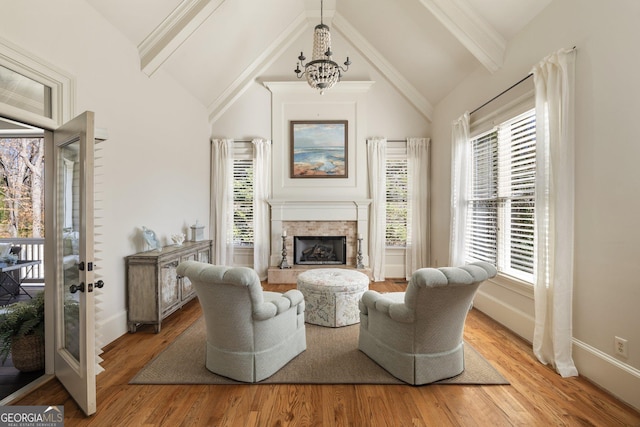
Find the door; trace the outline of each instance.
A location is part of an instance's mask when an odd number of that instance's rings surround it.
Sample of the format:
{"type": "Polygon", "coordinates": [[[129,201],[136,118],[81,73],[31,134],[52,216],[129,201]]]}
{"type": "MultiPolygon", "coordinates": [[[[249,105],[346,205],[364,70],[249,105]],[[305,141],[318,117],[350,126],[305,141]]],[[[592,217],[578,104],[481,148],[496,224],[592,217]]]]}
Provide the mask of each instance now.
{"type": "Polygon", "coordinates": [[[54,205],[54,226],[56,241],[56,266],[54,294],[54,337],[55,344],[54,373],[85,413],[90,415],[96,412],[96,380],[94,286],[93,256],[94,252],[93,176],[94,172],[94,112],[86,112],[53,131],[53,163],[55,196],[54,205]]]}

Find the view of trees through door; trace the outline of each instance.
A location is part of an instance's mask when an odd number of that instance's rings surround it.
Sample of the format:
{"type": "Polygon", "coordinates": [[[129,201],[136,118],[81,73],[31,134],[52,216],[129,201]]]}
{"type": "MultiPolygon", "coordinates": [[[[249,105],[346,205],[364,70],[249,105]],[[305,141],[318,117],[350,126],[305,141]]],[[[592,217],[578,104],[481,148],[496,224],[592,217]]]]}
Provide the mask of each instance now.
{"type": "MultiPolygon", "coordinates": [[[[8,262],[15,265],[15,259],[31,261],[37,260],[39,264],[4,272],[0,276],[0,313],[6,312],[8,306],[21,301],[35,301],[37,293],[44,289],[44,240],[45,236],[44,199],[44,154],[45,146],[43,130],[9,120],[0,118],[0,245],[6,249],[12,249],[10,255],[3,251],[0,255],[0,263],[8,262]],[[14,279],[8,278],[9,273],[14,279]]],[[[12,352],[0,368],[0,401],[44,374],[44,364],[41,369],[31,366],[27,368],[14,362],[12,352]]]]}
{"type": "Polygon", "coordinates": [[[44,238],[44,194],[43,190],[44,164],[44,138],[20,137],[22,138],[0,138],[0,173],[2,177],[0,184],[0,238],[44,238]]]}

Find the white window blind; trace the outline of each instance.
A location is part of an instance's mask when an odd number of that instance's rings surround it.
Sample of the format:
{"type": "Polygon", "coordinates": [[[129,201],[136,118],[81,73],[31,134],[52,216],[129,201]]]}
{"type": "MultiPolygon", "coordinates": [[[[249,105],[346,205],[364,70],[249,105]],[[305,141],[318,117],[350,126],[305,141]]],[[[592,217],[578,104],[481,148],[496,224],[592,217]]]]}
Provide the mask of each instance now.
{"type": "Polygon", "coordinates": [[[535,174],[536,167],[535,148],[536,140],[535,111],[532,109],[471,140],[472,161],[471,188],[467,236],[467,250],[469,261],[482,260],[496,265],[499,271],[533,283],[534,252],[535,174]]]}
{"type": "Polygon", "coordinates": [[[233,176],[234,174],[233,191],[234,211],[233,232],[234,246],[252,246],[254,241],[253,226],[254,228],[253,205],[253,198],[254,168],[252,159],[234,159],[233,176]]]}
{"type": "Polygon", "coordinates": [[[407,162],[406,158],[402,159],[388,158],[386,164],[386,247],[405,247],[407,236],[407,191],[408,187],[407,166],[407,162]]]}

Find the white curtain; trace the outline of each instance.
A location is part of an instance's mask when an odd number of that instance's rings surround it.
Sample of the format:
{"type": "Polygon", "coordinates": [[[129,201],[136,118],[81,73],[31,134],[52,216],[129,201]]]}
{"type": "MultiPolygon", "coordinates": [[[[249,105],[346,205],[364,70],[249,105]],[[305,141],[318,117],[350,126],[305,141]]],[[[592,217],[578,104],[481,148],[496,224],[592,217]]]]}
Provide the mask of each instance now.
{"type": "Polygon", "coordinates": [[[216,265],[233,265],[233,139],[228,139],[212,139],[211,166],[212,170],[211,177],[211,217],[210,221],[212,232],[213,246],[212,263],[216,265]]]}
{"type": "Polygon", "coordinates": [[[379,138],[367,140],[369,184],[370,196],[372,200],[370,212],[369,235],[369,259],[374,281],[385,281],[385,245],[386,223],[386,159],[387,143],[386,139],[379,138]]]}
{"type": "Polygon", "coordinates": [[[271,142],[263,139],[255,139],[252,141],[254,156],[254,265],[254,269],[258,274],[261,280],[266,280],[268,271],[270,252],[270,212],[268,200],[270,196],[271,170],[271,142]]]}
{"type": "Polygon", "coordinates": [[[469,166],[470,153],[469,140],[470,136],[469,125],[469,113],[465,112],[463,115],[452,123],[452,169],[451,180],[450,235],[449,266],[460,266],[464,265],[466,257],[465,248],[465,232],[467,224],[468,200],[470,165],[469,166]]]}
{"type": "Polygon", "coordinates": [[[572,359],[572,318],[574,218],[574,84],[575,50],[561,50],[547,57],[533,68],[536,102],[537,151],[536,156],[536,244],[537,250],[535,288],[535,324],[533,342],[533,350],[540,363],[553,365],[562,377],[578,376],[578,372],[572,359]]]}
{"type": "Polygon", "coordinates": [[[428,267],[429,262],[430,237],[429,226],[429,201],[430,197],[429,188],[429,138],[407,138],[407,145],[408,202],[408,228],[406,252],[406,266],[405,273],[407,281],[418,268],[428,267]]]}

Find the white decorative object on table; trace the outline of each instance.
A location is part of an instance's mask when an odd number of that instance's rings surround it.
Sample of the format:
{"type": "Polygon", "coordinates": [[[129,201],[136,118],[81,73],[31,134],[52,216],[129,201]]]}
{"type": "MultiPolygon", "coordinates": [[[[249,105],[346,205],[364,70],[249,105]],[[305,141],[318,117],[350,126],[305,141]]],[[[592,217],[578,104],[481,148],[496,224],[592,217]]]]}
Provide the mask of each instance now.
{"type": "Polygon", "coordinates": [[[11,264],[15,263],[15,260],[16,262],[18,258],[17,256],[10,253],[13,246],[13,243],[0,243],[0,262],[5,262],[11,264]]]}
{"type": "Polygon", "coordinates": [[[176,234],[172,234],[171,237],[172,241],[178,246],[181,246],[183,243],[186,237],[184,233],[178,233],[176,234]]]}
{"type": "Polygon", "coordinates": [[[161,246],[154,231],[149,229],[144,226],[142,226],[143,234],[144,239],[148,246],[149,246],[150,250],[161,250],[161,246]]]}
{"type": "Polygon", "coordinates": [[[200,224],[198,220],[196,220],[196,223],[190,227],[192,235],[191,238],[192,241],[200,241],[204,240],[204,226],[200,224]]]}
{"type": "Polygon", "coordinates": [[[13,245],[13,243],[6,243],[2,242],[4,243],[0,243],[0,258],[3,258],[9,255],[10,252],[13,245]]]}

